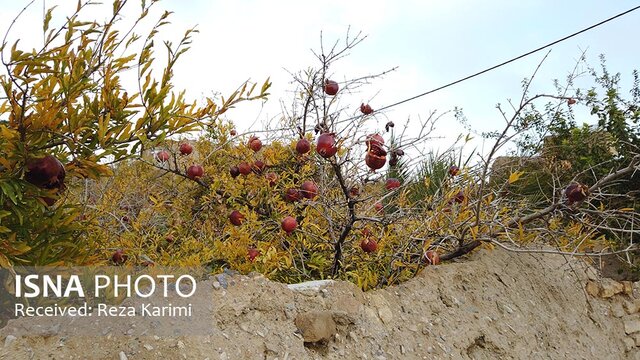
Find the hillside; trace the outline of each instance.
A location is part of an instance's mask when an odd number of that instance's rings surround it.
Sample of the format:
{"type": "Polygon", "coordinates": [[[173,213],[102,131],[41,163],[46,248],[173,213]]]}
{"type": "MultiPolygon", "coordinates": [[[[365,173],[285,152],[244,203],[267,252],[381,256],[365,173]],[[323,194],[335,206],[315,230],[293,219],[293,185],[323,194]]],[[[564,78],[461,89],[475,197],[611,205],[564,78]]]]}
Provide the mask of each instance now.
{"type": "Polygon", "coordinates": [[[640,351],[634,347],[634,337],[625,335],[625,331],[632,333],[637,322],[636,308],[631,282],[625,287],[612,281],[588,282],[597,279],[578,261],[567,262],[562,256],[517,254],[496,250],[490,253],[482,250],[461,261],[428,268],[413,280],[399,286],[363,293],[348,283],[340,282],[288,287],[257,276],[226,275],[229,285],[225,291],[214,278],[207,281],[211,288],[210,297],[197,300],[209,302],[214,314],[210,322],[214,335],[202,336],[162,337],[126,335],[126,329],[106,329],[104,336],[68,336],[60,329],[42,336],[14,337],[15,329],[34,326],[30,319],[13,320],[0,333],[0,339],[6,339],[0,357],[8,359],[262,359],[467,359],[640,359],[640,351]],[[337,334],[330,339],[306,346],[298,326],[302,328],[307,339],[325,337],[322,332],[335,326],[337,334]],[[313,329],[313,324],[324,324],[321,328],[313,329]],[[585,291],[586,283],[589,290],[595,297],[585,291]]]}

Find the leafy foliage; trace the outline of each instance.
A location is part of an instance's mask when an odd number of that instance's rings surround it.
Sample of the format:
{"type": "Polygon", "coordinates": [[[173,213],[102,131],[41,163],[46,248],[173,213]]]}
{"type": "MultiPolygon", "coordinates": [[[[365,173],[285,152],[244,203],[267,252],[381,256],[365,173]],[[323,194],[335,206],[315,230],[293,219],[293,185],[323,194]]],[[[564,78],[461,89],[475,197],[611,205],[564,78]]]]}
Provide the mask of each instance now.
{"type": "Polygon", "coordinates": [[[196,29],[187,30],[178,45],[164,41],[168,60],[159,68],[155,52],[160,30],[168,26],[169,13],[162,14],[146,37],[134,32],[148,15],[150,7],[144,0],[133,29],[116,29],[126,2],[115,0],[111,19],[103,23],[79,20],[86,3],[80,3],[75,13],[59,29],[49,29],[51,10],[45,18],[45,46],[31,53],[3,43],[0,49],[6,72],[0,79],[4,92],[0,128],[0,266],[102,263],[122,265],[206,266],[211,272],[230,267],[243,272],[258,271],[277,281],[290,282],[328,278],[347,279],[366,289],[398,283],[412,277],[434,262],[426,253],[436,251],[444,261],[463,255],[480,246],[524,247],[542,243],[568,253],[609,250],[612,242],[637,231],[637,212],[612,203],[612,195],[632,200],[634,192],[610,194],[608,188],[624,189],[637,171],[637,105],[639,93],[636,73],[631,103],[620,99],[617,88],[618,77],[605,72],[596,79],[607,91],[601,100],[593,89],[586,96],[576,95],[600,118],[599,128],[576,127],[569,111],[559,110],[560,105],[549,103],[541,111],[535,106],[539,99],[573,100],[564,95],[529,95],[526,81],[523,98],[510,119],[498,106],[508,125],[488,135],[496,143],[477,165],[451,150],[412,162],[408,159],[424,152],[436,119],[433,113],[415,133],[398,132],[393,120],[380,125],[381,116],[368,105],[341,104],[342,96],[372,82],[387,72],[336,81],[332,66],[365,38],[358,34],[317,53],[318,66],[293,75],[296,95],[277,127],[237,135],[232,123],[220,116],[242,101],[266,98],[270,84],[243,84],[227,98],[206,98],[200,103],[186,100],[185,92],[172,88],[174,65],[188,49],[196,29]],[[538,153],[540,161],[501,172],[493,160],[501,148],[520,135],[521,152],[538,153]],[[64,170],[33,180],[37,169],[52,155],[63,163],[64,170]],[[586,189],[580,200],[568,199],[563,191],[571,180],[590,183],[573,188],[586,189]],[[136,71],[137,86],[127,86],[123,72],[136,71]],[[297,142],[304,139],[310,142],[310,152],[297,150],[297,142]],[[282,219],[294,217],[296,227],[283,230],[282,219]],[[179,146],[187,142],[195,147],[191,154],[182,154],[179,146]],[[324,141],[322,152],[314,144],[322,136],[324,141]],[[536,147],[546,138],[545,148],[536,147]]]}
{"type": "Polygon", "coordinates": [[[3,95],[0,105],[0,205],[0,265],[7,267],[12,263],[35,265],[92,262],[91,240],[83,234],[84,225],[78,220],[79,210],[76,203],[59,201],[59,206],[49,206],[64,195],[65,183],[49,189],[34,185],[25,178],[30,165],[51,154],[65,165],[66,179],[96,179],[114,174],[110,165],[133,157],[173,136],[199,131],[215,123],[218,116],[240,101],[265,98],[270,83],[266,82],[256,96],[245,84],[225,100],[205,99],[203,105],[186,100],[184,91],[176,91],[172,85],[173,70],[178,59],[187,51],[196,30],[188,29],[178,44],[163,42],[167,55],[167,62],[161,68],[155,58],[156,45],[161,29],[169,25],[169,12],[163,13],[146,36],[135,32],[145,22],[151,7],[157,2],[143,2],[133,27],[123,28],[119,22],[127,1],[115,0],[112,5],[111,17],[105,22],[87,21],[81,17],[91,1],[79,2],[74,12],[57,28],[50,27],[54,9],[47,10],[43,26],[44,43],[41,48],[30,51],[20,47],[19,39],[10,44],[6,40],[11,33],[10,28],[0,48],[0,54],[5,73],[0,78],[3,95]],[[125,84],[126,72],[137,71],[137,84],[125,84]]]}

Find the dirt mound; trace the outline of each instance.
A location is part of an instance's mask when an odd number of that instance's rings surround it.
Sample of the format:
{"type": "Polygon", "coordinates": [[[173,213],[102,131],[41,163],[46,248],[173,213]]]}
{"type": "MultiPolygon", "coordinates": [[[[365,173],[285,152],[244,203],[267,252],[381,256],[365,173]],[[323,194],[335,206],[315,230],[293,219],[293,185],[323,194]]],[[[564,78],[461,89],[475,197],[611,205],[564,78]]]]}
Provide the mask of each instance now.
{"type": "Polygon", "coordinates": [[[31,319],[12,320],[0,333],[0,339],[6,339],[0,355],[10,359],[308,359],[422,359],[426,358],[519,359],[625,359],[637,356],[635,347],[626,336],[622,319],[610,314],[611,301],[589,296],[583,289],[589,278],[581,263],[550,255],[518,255],[496,250],[489,254],[481,250],[463,262],[429,267],[413,280],[396,287],[364,293],[351,284],[344,282],[317,282],[291,286],[271,282],[261,277],[227,276],[230,285],[225,289],[213,278],[207,281],[212,289],[208,300],[214,314],[210,321],[213,335],[168,337],[128,335],[121,329],[113,329],[101,336],[67,336],[62,332],[18,338],[11,333],[19,326],[28,326],[31,319]],[[313,339],[317,343],[305,343],[304,338],[313,339]]]}

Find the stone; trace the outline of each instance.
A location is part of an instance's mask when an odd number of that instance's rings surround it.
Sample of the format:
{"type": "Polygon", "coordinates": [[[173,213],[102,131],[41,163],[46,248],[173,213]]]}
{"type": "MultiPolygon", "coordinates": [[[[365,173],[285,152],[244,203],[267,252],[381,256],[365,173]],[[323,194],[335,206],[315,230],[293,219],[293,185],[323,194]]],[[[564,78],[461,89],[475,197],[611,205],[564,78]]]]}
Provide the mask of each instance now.
{"type": "Polygon", "coordinates": [[[599,279],[599,275],[597,270],[593,267],[589,266],[585,271],[589,280],[596,281],[599,279]]]}
{"type": "Polygon", "coordinates": [[[10,345],[18,338],[12,335],[7,335],[4,342],[4,346],[5,348],[10,346],[10,345]]]}
{"type": "Polygon", "coordinates": [[[124,352],[125,351],[121,351],[119,354],[119,360],[128,360],[128,358],[124,352]]]}
{"type": "Polygon", "coordinates": [[[629,281],[622,281],[623,288],[623,292],[625,295],[632,296],[633,294],[633,282],[629,281]]]}
{"type": "Polygon", "coordinates": [[[371,297],[371,301],[372,305],[376,308],[378,317],[383,323],[388,324],[393,320],[393,314],[386,299],[382,295],[378,294],[373,294],[371,297]]]}
{"type": "Polygon", "coordinates": [[[633,338],[635,346],[638,347],[640,347],[640,333],[636,333],[631,336],[633,338]]]}
{"type": "Polygon", "coordinates": [[[640,299],[634,299],[631,301],[625,301],[624,305],[625,311],[629,314],[634,314],[640,311],[640,299]]]}
{"type": "Polygon", "coordinates": [[[600,296],[603,298],[610,298],[614,296],[623,292],[624,288],[623,284],[617,281],[607,278],[603,278],[601,285],[601,289],[600,296]]]}
{"type": "Polygon", "coordinates": [[[634,349],[635,347],[635,343],[633,339],[628,337],[624,337],[623,342],[625,347],[625,351],[628,352],[634,349]]]}
{"type": "Polygon", "coordinates": [[[631,334],[635,333],[640,332],[640,318],[633,316],[635,317],[629,317],[624,320],[624,325],[625,333],[627,334],[631,334]]]}
{"type": "Polygon", "coordinates": [[[611,312],[614,317],[619,318],[624,317],[622,316],[626,315],[626,312],[623,306],[620,302],[615,302],[611,304],[611,312]]]}
{"type": "Polygon", "coordinates": [[[287,285],[288,288],[294,291],[303,292],[318,292],[323,289],[330,285],[334,284],[335,280],[315,280],[313,281],[309,281],[300,283],[292,284],[287,285]]]}
{"type": "Polygon", "coordinates": [[[596,282],[592,281],[588,281],[585,288],[586,292],[593,297],[598,297],[598,296],[600,292],[600,288],[596,282]]]}
{"type": "Polygon", "coordinates": [[[392,322],[393,318],[393,314],[390,308],[385,306],[386,307],[382,307],[378,308],[378,316],[381,320],[383,323],[388,324],[392,322]]]}
{"type": "Polygon", "coordinates": [[[151,351],[154,349],[153,346],[152,346],[148,344],[144,344],[143,346],[146,350],[151,351]]]}
{"type": "Polygon", "coordinates": [[[310,312],[302,313],[297,315],[294,322],[296,326],[303,336],[304,342],[311,343],[330,340],[337,332],[335,323],[331,312],[325,311],[312,311],[310,312]]]}
{"type": "Polygon", "coordinates": [[[633,297],[636,298],[640,298],[640,281],[634,281],[632,285],[633,293],[633,297]]]}

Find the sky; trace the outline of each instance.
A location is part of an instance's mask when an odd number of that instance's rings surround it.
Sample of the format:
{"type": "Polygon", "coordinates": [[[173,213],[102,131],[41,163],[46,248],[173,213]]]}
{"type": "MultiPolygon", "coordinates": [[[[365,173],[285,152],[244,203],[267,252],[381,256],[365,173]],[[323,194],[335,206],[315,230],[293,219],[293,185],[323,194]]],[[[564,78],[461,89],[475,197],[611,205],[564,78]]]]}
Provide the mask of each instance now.
{"type": "MultiPolygon", "coordinates": [[[[188,28],[196,26],[200,33],[195,35],[191,50],[181,60],[175,71],[175,86],[188,90],[188,95],[197,99],[215,92],[228,94],[248,78],[261,84],[269,76],[273,85],[268,103],[243,104],[228,114],[241,131],[258,129],[263,122],[279,117],[282,101],[287,104],[295,87],[289,74],[317,64],[310,49],[319,49],[321,31],[326,44],[345,37],[348,27],[353,32],[361,31],[368,38],[329,71],[337,81],[378,73],[398,66],[396,70],[345,99],[356,108],[362,102],[368,102],[375,109],[415,95],[484,69],[550,42],[640,4],[637,0],[602,1],[498,0],[474,1],[450,0],[343,1],[326,0],[321,3],[295,0],[266,1],[252,0],[223,1],[219,0],[164,0],[155,6],[156,10],[167,9],[174,12],[170,19],[172,24],[161,33],[162,37],[175,40],[188,28]]],[[[504,122],[495,105],[520,98],[522,79],[530,76],[545,55],[544,51],[460,84],[385,111],[371,124],[372,130],[381,129],[388,120],[402,122],[408,119],[415,125],[433,111],[443,113],[458,107],[463,109],[471,127],[478,131],[500,130],[504,122]]],[[[640,9],[607,24],[554,46],[532,85],[533,93],[554,93],[553,79],[565,80],[585,49],[588,63],[597,67],[599,54],[606,54],[609,71],[622,73],[623,85],[629,85],[632,69],[640,67],[640,50],[634,37],[640,32],[640,9]]],[[[16,29],[24,44],[41,42],[42,0],[36,0],[16,29]]],[[[433,141],[434,147],[439,147],[467,131],[448,114],[437,125],[436,135],[445,138],[433,141]]],[[[3,33],[13,17],[28,1],[0,0],[0,28],[3,33]]],[[[60,5],[53,16],[66,14],[75,1],[46,1],[46,7],[60,5]]],[[[591,79],[587,75],[576,83],[581,87],[591,87],[591,79]]],[[[91,15],[105,19],[107,11],[95,8],[91,15]]],[[[593,122],[584,111],[580,121],[593,122]]],[[[132,1],[133,11],[140,2],[132,1]]]]}

